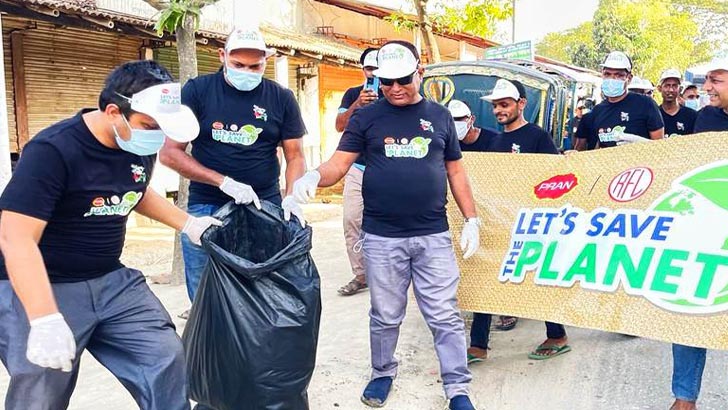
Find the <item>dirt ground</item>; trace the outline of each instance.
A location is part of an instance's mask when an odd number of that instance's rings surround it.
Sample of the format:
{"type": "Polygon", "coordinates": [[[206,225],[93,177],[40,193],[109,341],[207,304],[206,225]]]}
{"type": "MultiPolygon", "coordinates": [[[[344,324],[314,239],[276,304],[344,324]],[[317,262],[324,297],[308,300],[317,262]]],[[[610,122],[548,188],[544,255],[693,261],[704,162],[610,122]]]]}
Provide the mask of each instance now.
{"type": "MultiPolygon", "coordinates": [[[[530,361],[526,354],[546,336],[542,322],[522,320],[514,331],[492,334],[492,348],[488,361],[473,366],[472,396],[479,410],[489,410],[668,409],[671,403],[670,380],[672,362],[669,344],[638,338],[631,338],[587,329],[567,328],[573,351],[563,356],[542,362],[530,361]]],[[[341,226],[341,210],[337,204],[311,206],[306,210],[314,228],[314,245],[312,253],[322,278],[323,309],[316,369],[309,390],[311,410],[339,409],[350,410],[367,409],[358,399],[369,375],[368,294],[364,293],[347,298],[338,296],[335,290],[350,279],[341,226]]],[[[446,408],[431,336],[412,298],[405,323],[402,327],[397,354],[401,362],[399,375],[386,408],[393,410],[441,410],[446,408]]],[[[119,382],[89,355],[84,354],[79,379],[69,408],[73,410],[127,410],[138,408],[119,382]]],[[[158,226],[130,228],[123,259],[128,266],[138,268],[150,276],[169,273],[173,241],[172,231],[158,226]]],[[[728,410],[728,355],[724,352],[709,352],[699,407],[703,410],[728,410]]],[[[189,306],[184,286],[158,285],[153,283],[152,288],[172,314],[181,334],[185,322],[175,317],[189,306]]],[[[4,400],[9,380],[4,368],[0,368],[0,400],[4,400]]]]}

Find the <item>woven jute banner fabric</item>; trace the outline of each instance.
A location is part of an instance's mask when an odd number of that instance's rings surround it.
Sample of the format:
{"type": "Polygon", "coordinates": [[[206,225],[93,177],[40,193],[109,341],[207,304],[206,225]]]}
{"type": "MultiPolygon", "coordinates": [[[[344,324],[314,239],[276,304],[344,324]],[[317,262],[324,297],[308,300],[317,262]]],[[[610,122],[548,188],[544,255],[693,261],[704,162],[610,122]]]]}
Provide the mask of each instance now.
{"type": "MultiPolygon", "coordinates": [[[[553,155],[483,153],[465,153],[464,161],[482,223],[480,250],[468,260],[459,260],[462,273],[459,302],[463,310],[513,315],[709,348],[728,349],[728,133],[708,133],[559,156],[553,155]]],[[[449,219],[455,239],[461,233],[463,218],[452,199],[449,205],[449,219]]]]}

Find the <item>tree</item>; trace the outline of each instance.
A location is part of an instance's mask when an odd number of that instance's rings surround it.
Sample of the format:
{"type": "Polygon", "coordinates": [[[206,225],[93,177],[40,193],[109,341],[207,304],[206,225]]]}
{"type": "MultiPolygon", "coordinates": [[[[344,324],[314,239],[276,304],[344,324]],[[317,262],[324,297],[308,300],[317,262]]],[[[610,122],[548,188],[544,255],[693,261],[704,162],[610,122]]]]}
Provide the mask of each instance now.
{"type": "Polygon", "coordinates": [[[537,53],[589,68],[596,69],[605,55],[614,50],[621,50],[631,56],[636,74],[654,81],[658,79],[661,71],[667,68],[676,68],[683,70],[690,66],[710,59],[714,47],[706,39],[693,15],[685,10],[681,10],[664,0],[601,0],[593,18],[593,22],[585,23],[577,28],[547,35],[537,47],[537,53]]]}
{"type": "MultiPolygon", "coordinates": [[[[180,82],[183,86],[188,79],[198,76],[195,32],[199,25],[202,7],[216,2],[207,0],[145,0],[149,5],[162,12],[155,26],[159,34],[166,32],[175,34],[178,54],[180,82]]],[[[182,284],[184,279],[184,261],[182,256],[180,232],[176,232],[175,237],[171,280],[172,284],[182,284]]],[[[180,176],[180,181],[177,199],[177,206],[186,210],[189,190],[189,180],[180,176]]]]}
{"type": "Polygon", "coordinates": [[[441,0],[412,0],[416,12],[416,16],[409,15],[402,12],[395,13],[384,18],[398,30],[420,30],[425,46],[425,51],[431,62],[439,62],[440,58],[434,33],[439,32],[445,32],[449,33],[464,32],[484,38],[492,37],[496,32],[496,23],[510,17],[513,12],[511,0],[479,0],[455,1],[456,5],[452,5],[453,1],[441,0]]]}

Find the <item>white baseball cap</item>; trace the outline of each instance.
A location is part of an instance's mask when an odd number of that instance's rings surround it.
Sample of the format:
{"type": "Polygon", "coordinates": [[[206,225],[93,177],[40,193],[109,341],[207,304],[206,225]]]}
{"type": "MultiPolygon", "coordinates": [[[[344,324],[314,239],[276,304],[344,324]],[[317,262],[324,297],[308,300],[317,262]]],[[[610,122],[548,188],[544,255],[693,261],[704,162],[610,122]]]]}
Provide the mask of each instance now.
{"type": "Polygon", "coordinates": [[[630,59],[624,52],[620,51],[611,51],[606,57],[604,61],[600,66],[604,68],[620,69],[624,69],[631,72],[632,68],[632,64],[630,59]]]}
{"type": "Polygon", "coordinates": [[[717,71],[719,70],[728,71],[728,59],[723,59],[721,60],[715,60],[708,64],[708,68],[707,72],[717,71]]]}
{"type": "Polygon", "coordinates": [[[370,50],[364,57],[362,65],[362,67],[373,67],[377,68],[378,66],[377,60],[378,50],[370,50]]]}
{"type": "Polygon", "coordinates": [[[676,79],[680,82],[682,82],[682,76],[679,70],[673,68],[663,71],[662,73],[659,80],[659,85],[660,83],[661,85],[664,80],[672,78],[676,79]]]}
{"type": "Polygon", "coordinates": [[[634,76],[628,86],[628,90],[637,89],[641,89],[650,91],[654,90],[654,86],[652,84],[649,80],[640,78],[641,77],[634,76]]]}
{"type": "Polygon", "coordinates": [[[260,31],[256,28],[243,28],[239,27],[234,29],[229,35],[225,45],[225,51],[229,53],[231,51],[241,49],[250,49],[264,51],[266,59],[276,53],[274,49],[267,48],[260,31]]]}
{"type": "Polygon", "coordinates": [[[181,87],[179,83],[166,83],[153,86],[136,93],[130,98],[132,110],[149,116],[153,118],[167,137],[178,142],[188,142],[193,140],[198,136],[200,129],[197,118],[190,108],[181,104],[181,87]]]}
{"type": "Polygon", "coordinates": [[[507,98],[511,98],[517,101],[521,99],[521,94],[516,86],[511,82],[507,80],[503,79],[498,79],[492,93],[489,95],[481,97],[481,99],[491,102],[502,99],[507,98]]]}
{"type": "Polygon", "coordinates": [[[467,105],[463,101],[453,99],[448,103],[448,108],[453,118],[460,118],[472,115],[471,114],[471,111],[467,105]]]}
{"type": "Polygon", "coordinates": [[[377,53],[377,65],[378,69],[373,72],[375,76],[386,79],[398,79],[412,74],[417,70],[419,62],[418,58],[410,49],[399,43],[392,42],[384,45],[377,53]]]}

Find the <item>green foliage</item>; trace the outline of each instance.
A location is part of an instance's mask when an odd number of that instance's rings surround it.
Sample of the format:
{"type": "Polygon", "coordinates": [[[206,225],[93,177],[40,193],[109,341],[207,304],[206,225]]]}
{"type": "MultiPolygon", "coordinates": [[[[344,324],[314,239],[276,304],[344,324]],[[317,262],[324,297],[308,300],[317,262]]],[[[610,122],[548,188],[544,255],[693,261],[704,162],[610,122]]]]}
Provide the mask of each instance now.
{"type": "Polygon", "coordinates": [[[598,65],[607,53],[614,50],[624,51],[632,57],[635,74],[655,82],[665,68],[676,68],[682,71],[694,64],[709,60],[714,50],[711,42],[707,41],[692,13],[685,10],[681,10],[664,0],[601,0],[592,22],[582,24],[577,28],[547,35],[537,47],[537,53],[593,69],[598,69],[598,65]]]}
{"type": "MultiPolygon", "coordinates": [[[[434,27],[442,31],[451,33],[463,32],[487,38],[495,34],[496,23],[511,17],[513,12],[510,0],[470,0],[460,6],[450,6],[446,0],[428,2],[428,16],[434,27]]],[[[397,12],[383,18],[393,25],[396,31],[417,29],[419,25],[415,17],[401,12],[397,12]]]]}
{"type": "Polygon", "coordinates": [[[168,5],[161,13],[159,18],[156,23],[154,28],[160,36],[165,32],[172,34],[176,32],[177,28],[181,26],[185,18],[189,15],[193,16],[195,23],[195,30],[199,27],[199,23],[201,16],[201,8],[208,4],[214,3],[214,1],[194,0],[170,0],[168,5]]]}

